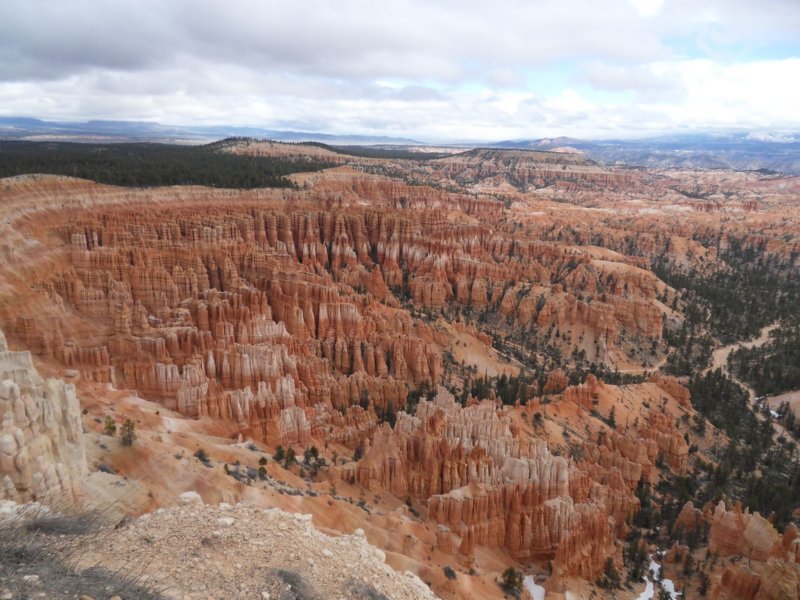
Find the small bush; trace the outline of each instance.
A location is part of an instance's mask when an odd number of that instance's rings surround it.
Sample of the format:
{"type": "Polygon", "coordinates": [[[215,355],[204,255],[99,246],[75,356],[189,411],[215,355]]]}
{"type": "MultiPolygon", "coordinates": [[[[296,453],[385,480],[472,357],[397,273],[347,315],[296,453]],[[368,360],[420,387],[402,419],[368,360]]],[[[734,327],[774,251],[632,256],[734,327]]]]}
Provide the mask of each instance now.
{"type": "Polygon", "coordinates": [[[280,598],[292,598],[298,600],[321,600],[322,596],[320,596],[306,578],[296,572],[283,569],[269,569],[266,574],[268,581],[273,581],[280,585],[289,587],[289,594],[280,594],[280,598]]]}
{"type": "Polygon", "coordinates": [[[276,462],[280,462],[284,460],[285,456],[285,450],[283,446],[282,445],[278,445],[274,454],[273,457],[276,462]]]}
{"type": "Polygon", "coordinates": [[[283,461],[283,465],[285,469],[289,469],[293,464],[297,462],[296,459],[296,454],[294,449],[290,447],[285,453],[284,459],[283,461]]]}
{"type": "Polygon", "coordinates": [[[193,454],[199,461],[208,466],[210,463],[210,459],[208,455],[204,449],[200,448],[193,454]]]}
{"type": "Polygon", "coordinates": [[[455,571],[454,571],[449,565],[444,567],[443,571],[448,580],[452,581],[456,579],[457,575],[455,571]]]}
{"type": "Polygon", "coordinates": [[[521,590],[523,577],[521,573],[511,566],[503,572],[501,580],[501,586],[505,591],[514,595],[518,596],[521,590]]]}
{"type": "Polygon", "coordinates": [[[120,434],[120,439],[123,446],[130,447],[135,443],[136,439],[135,424],[132,420],[128,418],[125,421],[122,426],[120,434]]]}
{"type": "Polygon", "coordinates": [[[104,424],[104,434],[113,437],[116,435],[116,429],[117,431],[116,423],[113,417],[109,415],[106,418],[104,424]]]}
{"type": "Polygon", "coordinates": [[[96,564],[80,571],[75,570],[75,565],[85,557],[86,539],[97,540],[109,532],[100,511],[63,515],[40,509],[32,512],[28,510],[0,519],[0,583],[4,597],[22,598],[33,597],[31,586],[22,579],[21,574],[35,575],[39,577],[36,586],[40,596],[50,598],[77,598],[84,594],[96,598],[106,598],[110,589],[125,598],[135,598],[143,600],[159,600],[163,598],[156,590],[139,585],[137,577],[109,571],[96,564]]]}
{"type": "Polygon", "coordinates": [[[369,585],[359,581],[351,580],[349,583],[350,590],[355,600],[389,600],[389,598],[383,594],[379,592],[369,585]]]}
{"type": "Polygon", "coordinates": [[[607,590],[619,589],[621,586],[621,577],[615,566],[611,557],[606,559],[603,575],[597,580],[596,584],[600,587],[607,590]]]}
{"type": "Polygon", "coordinates": [[[608,426],[615,430],[616,426],[616,412],[615,407],[612,406],[612,407],[608,416],[605,422],[609,425],[608,426]]]}
{"type": "Polygon", "coordinates": [[[24,524],[27,531],[50,535],[82,535],[94,532],[101,527],[100,519],[101,513],[93,511],[66,515],[41,511],[24,524]]]}
{"type": "Polygon", "coordinates": [[[308,465],[312,465],[312,460],[319,460],[319,452],[315,445],[311,447],[304,450],[304,464],[308,465]]]}

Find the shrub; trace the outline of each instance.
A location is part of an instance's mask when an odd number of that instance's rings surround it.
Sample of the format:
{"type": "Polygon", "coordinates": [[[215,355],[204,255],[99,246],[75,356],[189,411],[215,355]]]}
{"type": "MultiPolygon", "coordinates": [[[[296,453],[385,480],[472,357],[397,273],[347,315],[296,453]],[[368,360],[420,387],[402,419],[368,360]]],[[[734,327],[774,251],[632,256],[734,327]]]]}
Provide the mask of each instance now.
{"type": "Polygon", "coordinates": [[[193,455],[200,461],[207,466],[210,462],[210,458],[204,449],[200,447],[193,455]]]}
{"type": "Polygon", "coordinates": [[[448,565],[449,566],[445,566],[443,570],[446,577],[451,581],[456,579],[457,575],[455,571],[448,565]]]}
{"type": "Polygon", "coordinates": [[[607,419],[607,424],[613,429],[617,428],[616,427],[616,412],[615,407],[612,406],[611,410],[607,419]]]}
{"type": "Polygon", "coordinates": [[[87,559],[87,542],[95,545],[110,534],[102,510],[64,514],[60,514],[30,505],[18,513],[5,515],[0,521],[0,597],[26,598],[34,596],[31,585],[23,579],[22,574],[37,575],[38,579],[35,585],[41,597],[56,598],[77,598],[84,594],[97,598],[106,598],[110,589],[125,598],[135,598],[143,600],[159,600],[163,597],[157,590],[139,585],[140,578],[117,571],[110,571],[94,561],[79,571],[74,566],[87,559]]]}
{"type": "Polygon", "coordinates": [[[315,445],[311,447],[307,448],[304,452],[304,463],[311,466],[312,460],[319,460],[319,452],[315,445]]]}
{"type": "Polygon", "coordinates": [[[618,589],[621,585],[621,578],[615,566],[611,557],[606,559],[603,575],[597,580],[596,584],[600,587],[607,590],[618,589]]]}
{"type": "Polygon", "coordinates": [[[709,588],[710,582],[709,578],[704,572],[700,572],[700,583],[698,587],[698,593],[702,596],[706,596],[709,588]]]}
{"type": "Polygon", "coordinates": [[[116,423],[113,417],[109,415],[106,418],[104,424],[104,434],[113,437],[115,436],[117,428],[116,423]]]}
{"type": "Polygon", "coordinates": [[[521,573],[512,567],[508,567],[502,574],[501,587],[507,592],[517,596],[521,590],[523,577],[521,573]]]}
{"type": "Polygon", "coordinates": [[[296,462],[296,454],[294,449],[290,447],[285,453],[285,458],[284,456],[283,464],[284,468],[288,469],[296,462]]]}
{"type": "Polygon", "coordinates": [[[129,418],[125,420],[122,426],[120,436],[121,442],[123,446],[132,446],[136,440],[135,423],[129,418]]]}

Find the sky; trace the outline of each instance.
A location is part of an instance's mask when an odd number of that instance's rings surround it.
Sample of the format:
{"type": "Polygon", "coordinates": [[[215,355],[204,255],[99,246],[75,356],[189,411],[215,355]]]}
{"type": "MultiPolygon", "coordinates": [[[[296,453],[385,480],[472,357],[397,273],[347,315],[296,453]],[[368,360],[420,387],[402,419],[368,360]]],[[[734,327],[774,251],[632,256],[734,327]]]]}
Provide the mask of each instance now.
{"type": "Polygon", "coordinates": [[[602,139],[701,131],[800,131],[800,0],[283,0],[1,0],[0,5],[0,116],[23,116],[64,121],[99,119],[150,121],[179,125],[235,125],[331,133],[402,136],[427,141],[492,141],[562,136],[602,139]]]}

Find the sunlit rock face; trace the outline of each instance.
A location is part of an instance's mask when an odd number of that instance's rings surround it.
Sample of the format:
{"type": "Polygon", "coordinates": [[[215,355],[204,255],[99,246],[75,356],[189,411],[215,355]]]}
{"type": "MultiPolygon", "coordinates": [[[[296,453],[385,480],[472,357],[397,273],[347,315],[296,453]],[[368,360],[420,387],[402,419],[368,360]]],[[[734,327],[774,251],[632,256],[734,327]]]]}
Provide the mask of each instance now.
{"type": "Polygon", "coordinates": [[[340,412],[362,403],[380,411],[403,409],[408,389],[436,383],[443,373],[442,353],[428,324],[412,317],[396,298],[405,298],[425,309],[485,311],[495,315],[499,329],[529,328],[533,337],[556,329],[579,328],[597,342],[588,350],[596,360],[636,338],[659,342],[662,316],[652,300],[660,283],[642,269],[614,268],[556,244],[515,236],[502,224],[504,204],[490,197],[452,193],[342,169],[320,176],[305,190],[244,192],[158,189],[136,192],[64,180],[18,183],[18,208],[42,195],[53,200],[25,222],[26,232],[47,245],[47,267],[35,260],[35,252],[18,257],[24,277],[33,284],[3,311],[3,324],[15,340],[34,353],[80,371],[82,379],[126,388],[189,416],[210,416],[237,421],[242,432],[271,442],[304,443],[315,429],[329,428],[340,412]]]}
{"type": "Polygon", "coordinates": [[[515,434],[511,417],[489,400],[463,407],[445,390],[441,388],[434,400],[420,402],[414,418],[401,412],[394,430],[382,429],[365,450],[363,459],[346,471],[345,477],[372,490],[387,489],[400,496],[409,495],[428,499],[428,517],[446,527],[439,535],[439,546],[454,549],[464,562],[472,560],[476,545],[505,548],[520,560],[552,560],[562,574],[593,577],[602,567],[613,546],[616,528],[638,508],[638,501],[619,476],[602,483],[593,479],[591,474],[562,457],[551,455],[544,440],[524,440],[515,434]]]}
{"type": "Polygon", "coordinates": [[[0,482],[2,498],[19,502],[38,500],[63,506],[79,502],[87,469],[79,404],[74,386],[57,379],[42,379],[33,366],[30,353],[26,351],[14,352],[9,350],[3,332],[0,330],[0,482]]]}

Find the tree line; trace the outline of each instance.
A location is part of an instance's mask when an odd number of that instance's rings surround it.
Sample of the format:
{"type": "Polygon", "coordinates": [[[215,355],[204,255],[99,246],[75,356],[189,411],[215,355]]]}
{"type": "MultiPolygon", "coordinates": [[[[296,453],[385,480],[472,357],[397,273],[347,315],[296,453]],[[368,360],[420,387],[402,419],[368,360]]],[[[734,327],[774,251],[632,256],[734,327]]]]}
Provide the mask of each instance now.
{"type": "Polygon", "coordinates": [[[200,146],[185,146],[173,144],[135,143],[94,144],[61,142],[0,141],[0,178],[28,174],[48,174],[82,178],[106,184],[133,187],[144,187],[178,185],[199,185],[223,188],[295,187],[286,176],[298,172],[317,171],[334,165],[330,163],[312,158],[244,156],[221,151],[227,141],[200,146]]]}

